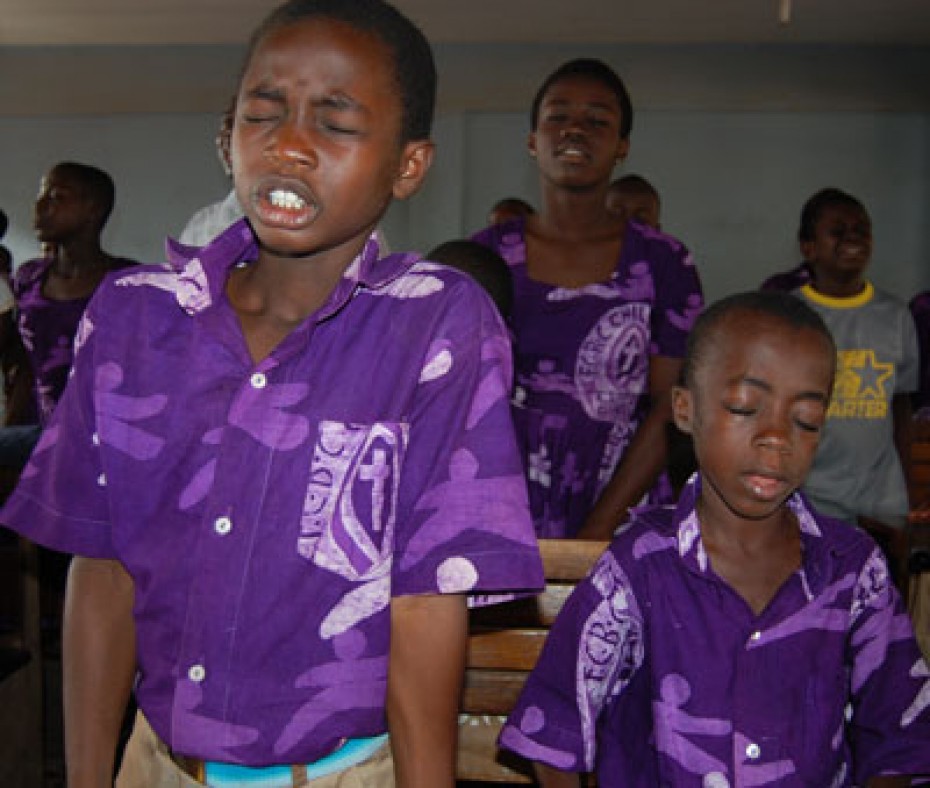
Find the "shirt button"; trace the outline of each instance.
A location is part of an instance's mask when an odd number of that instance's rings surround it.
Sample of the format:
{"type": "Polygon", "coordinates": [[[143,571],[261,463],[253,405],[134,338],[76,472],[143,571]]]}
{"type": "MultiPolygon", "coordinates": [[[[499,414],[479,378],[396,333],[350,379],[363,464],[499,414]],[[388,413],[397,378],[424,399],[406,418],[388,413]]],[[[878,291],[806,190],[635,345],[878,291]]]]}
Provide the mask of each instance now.
{"type": "Polygon", "coordinates": [[[100,445],[100,440],[98,432],[94,432],[91,437],[92,443],[95,447],[100,445]]]}
{"type": "Polygon", "coordinates": [[[754,743],[751,743],[747,745],[745,752],[747,757],[752,760],[755,760],[759,758],[761,754],[761,750],[758,744],[754,743]]]}
{"type": "Polygon", "coordinates": [[[252,387],[256,389],[262,389],[266,386],[267,382],[267,378],[263,373],[257,372],[252,375],[250,381],[252,387]]]}
{"type": "Polygon", "coordinates": [[[97,482],[98,486],[103,487],[107,486],[107,479],[105,474],[101,473],[97,478],[97,482]]]}
{"type": "Polygon", "coordinates": [[[760,640],[762,636],[762,632],[758,630],[752,633],[750,637],[752,641],[756,641],[760,640]]]}
{"type": "Polygon", "coordinates": [[[188,678],[192,681],[198,683],[202,682],[205,678],[205,668],[199,664],[195,664],[188,669],[188,678]]]}
{"type": "Polygon", "coordinates": [[[226,516],[221,516],[215,520],[214,527],[215,532],[220,535],[226,535],[232,530],[232,522],[230,518],[226,516]]]}

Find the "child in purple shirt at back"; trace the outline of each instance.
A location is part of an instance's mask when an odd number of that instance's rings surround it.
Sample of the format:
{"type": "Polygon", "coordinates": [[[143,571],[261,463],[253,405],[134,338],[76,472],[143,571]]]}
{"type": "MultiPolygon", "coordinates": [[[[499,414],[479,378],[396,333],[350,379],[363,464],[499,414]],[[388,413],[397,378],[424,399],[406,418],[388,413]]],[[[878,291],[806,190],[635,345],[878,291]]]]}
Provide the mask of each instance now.
{"type": "Polygon", "coordinates": [[[676,424],[693,437],[699,469],[675,506],[640,509],[568,600],[501,736],[501,745],[535,762],[543,787],[579,786],[578,772],[596,771],[600,788],[767,786],[909,786],[909,775],[930,776],[930,669],[918,649],[911,624],[878,546],[861,530],[816,513],[798,490],[810,467],[826,417],[835,368],[835,347],[823,320],[795,297],[781,293],[736,294],[710,307],[696,323],[689,340],[682,385],[672,392],[676,424]]]}
{"type": "Polygon", "coordinates": [[[453,788],[457,714],[467,637],[466,596],[537,590],[543,577],[509,413],[510,358],[507,334],[490,301],[468,277],[408,253],[381,257],[374,230],[393,199],[413,195],[430,167],[435,70],[429,43],[412,23],[383,0],[291,0],[271,13],[252,39],[238,90],[232,140],[233,183],[246,216],[202,248],[170,248],[168,266],[144,266],[105,280],[81,324],[72,380],[0,520],[33,539],[74,554],[65,613],[64,680],[69,788],[110,785],[116,735],[131,686],[141,709],[116,782],[119,787],[366,784],[453,788]]]}

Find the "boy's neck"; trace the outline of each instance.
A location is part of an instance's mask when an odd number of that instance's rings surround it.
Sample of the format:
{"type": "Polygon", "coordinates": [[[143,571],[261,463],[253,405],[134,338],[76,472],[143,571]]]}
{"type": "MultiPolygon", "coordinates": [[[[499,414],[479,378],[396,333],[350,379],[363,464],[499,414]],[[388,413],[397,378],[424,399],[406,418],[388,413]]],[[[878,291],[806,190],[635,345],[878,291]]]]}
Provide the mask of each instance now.
{"type": "Polygon", "coordinates": [[[289,334],[326,303],[345,273],[365,246],[349,257],[344,250],[332,250],[301,258],[280,257],[262,250],[256,263],[231,270],[226,286],[227,297],[239,320],[247,346],[254,361],[262,361],[289,334]]]}
{"type": "Polygon", "coordinates": [[[111,265],[114,258],[103,250],[97,241],[69,241],[59,245],[53,258],[52,269],[55,276],[65,279],[73,279],[92,278],[107,270],[111,265]]]}
{"type": "Polygon", "coordinates": [[[698,502],[698,512],[702,542],[713,569],[749,606],[757,616],[764,610],[787,580],[801,566],[802,554],[800,529],[794,514],[784,505],[771,517],[763,521],[748,521],[737,517],[717,519],[709,515],[698,502]]]}
{"type": "Polygon", "coordinates": [[[867,281],[862,275],[849,279],[830,278],[819,274],[808,284],[814,291],[830,298],[851,298],[862,294],[867,285],[867,281]]]}

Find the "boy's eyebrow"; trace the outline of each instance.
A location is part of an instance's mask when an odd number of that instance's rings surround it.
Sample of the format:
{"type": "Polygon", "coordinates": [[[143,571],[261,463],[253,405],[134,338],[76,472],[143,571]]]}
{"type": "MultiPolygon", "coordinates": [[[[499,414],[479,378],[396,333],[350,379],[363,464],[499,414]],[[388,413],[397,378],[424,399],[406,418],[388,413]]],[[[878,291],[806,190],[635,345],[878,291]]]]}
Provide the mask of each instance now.
{"type": "MultiPolygon", "coordinates": [[[[741,377],[734,381],[736,383],[748,385],[758,388],[769,393],[773,392],[773,386],[764,380],[751,377],[741,377]]],[[[813,390],[803,391],[796,395],[795,399],[802,400],[813,400],[825,403],[829,401],[829,397],[825,392],[813,390]]]]}
{"type": "Polygon", "coordinates": [[[263,84],[260,84],[246,91],[246,98],[254,98],[264,100],[280,102],[284,100],[284,94],[282,90],[270,87],[263,84]]]}
{"type": "MultiPolygon", "coordinates": [[[[592,101],[584,102],[584,106],[589,109],[596,109],[615,113],[619,114],[617,108],[608,102],[592,101]]],[[[561,99],[557,98],[546,101],[543,106],[548,107],[562,108],[573,103],[567,99],[561,99]]]]}

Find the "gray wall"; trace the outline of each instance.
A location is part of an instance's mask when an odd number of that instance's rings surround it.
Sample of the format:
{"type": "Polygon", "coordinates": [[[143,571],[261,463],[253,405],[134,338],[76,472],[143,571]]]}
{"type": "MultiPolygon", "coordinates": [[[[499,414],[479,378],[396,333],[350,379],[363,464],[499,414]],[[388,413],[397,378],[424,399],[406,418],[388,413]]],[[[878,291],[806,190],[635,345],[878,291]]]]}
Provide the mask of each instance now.
{"type": "MultiPolygon", "coordinates": [[[[514,194],[536,201],[536,174],[526,152],[526,108],[540,78],[566,58],[588,53],[609,60],[626,78],[637,108],[631,153],[623,170],[649,176],[663,195],[663,226],[686,242],[695,253],[710,298],[755,285],[770,272],[796,263],[796,221],[803,199],[825,184],[847,189],[863,199],[872,214],[875,230],[872,276],[877,283],[905,298],[930,285],[930,97],[924,76],[930,72],[930,48],[709,47],[520,47],[437,46],[442,83],[435,135],[439,157],[424,190],[410,202],[394,205],[384,225],[392,247],[427,250],[444,239],[468,234],[482,227],[488,207],[499,197],[514,194]]],[[[217,118],[229,95],[240,52],[235,48],[0,50],[0,150],[4,151],[0,203],[13,222],[6,241],[19,261],[35,253],[30,211],[41,174],[54,162],[70,158],[104,166],[117,181],[118,204],[105,238],[110,250],[145,260],[160,259],[164,235],[178,232],[194,209],[223,196],[227,187],[212,150],[217,118]]]]}

